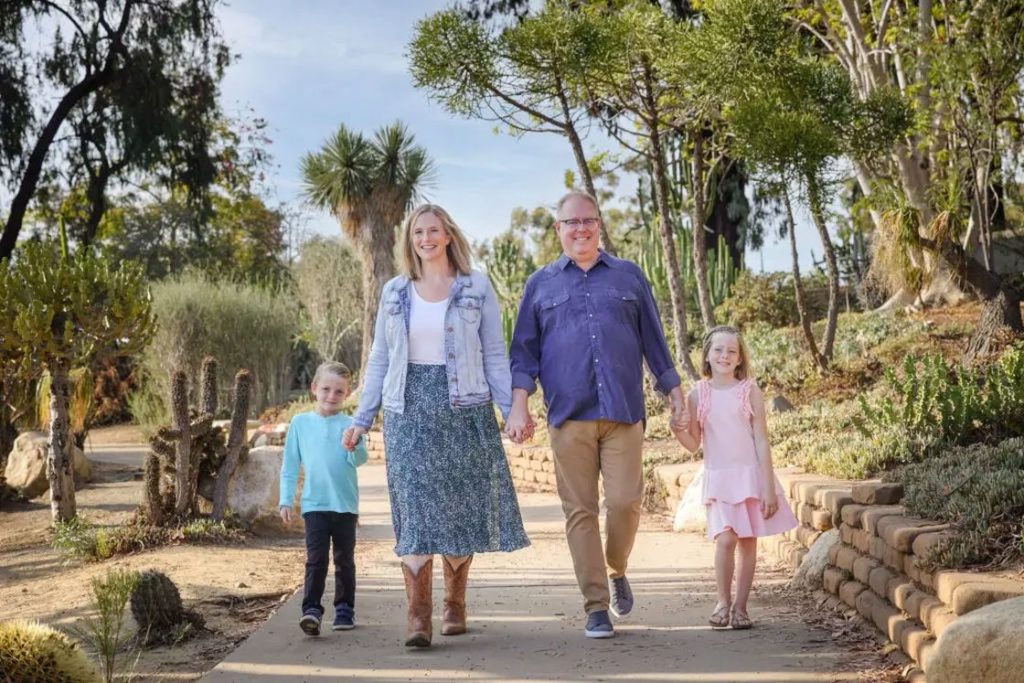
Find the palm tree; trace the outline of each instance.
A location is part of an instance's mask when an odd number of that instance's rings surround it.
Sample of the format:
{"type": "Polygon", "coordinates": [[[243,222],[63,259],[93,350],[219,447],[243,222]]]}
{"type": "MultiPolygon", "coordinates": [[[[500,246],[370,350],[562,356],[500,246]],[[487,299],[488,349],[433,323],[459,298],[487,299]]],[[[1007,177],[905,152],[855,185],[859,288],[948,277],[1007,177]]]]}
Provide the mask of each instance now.
{"type": "Polygon", "coordinates": [[[364,303],[360,367],[365,367],[371,343],[376,312],[382,287],[395,273],[394,252],[397,228],[403,216],[432,179],[434,167],[424,148],[419,146],[403,124],[396,122],[378,130],[372,140],[341,125],[336,133],[325,142],[319,152],[307,154],[301,162],[306,195],[313,206],[330,211],[337,217],[343,233],[350,239],[362,263],[364,303]]]}

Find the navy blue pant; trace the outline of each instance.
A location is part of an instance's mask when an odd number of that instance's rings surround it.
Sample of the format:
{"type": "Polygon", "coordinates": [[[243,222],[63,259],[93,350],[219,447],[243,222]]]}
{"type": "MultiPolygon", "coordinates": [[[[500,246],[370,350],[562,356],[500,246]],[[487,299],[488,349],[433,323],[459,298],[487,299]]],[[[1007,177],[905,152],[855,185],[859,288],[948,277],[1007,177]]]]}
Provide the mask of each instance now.
{"type": "Polygon", "coordinates": [[[324,611],[321,601],[325,588],[330,548],[333,542],[333,558],[335,566],[335,591],[334,604],[335,608],[344,603],[354,608],[355,586],[355,567],[354,556],[357,514],[326,511],[315,511],[303,514],[305,530],[307,554],[302,612],[317,611],[322,616],[324,611]]]}

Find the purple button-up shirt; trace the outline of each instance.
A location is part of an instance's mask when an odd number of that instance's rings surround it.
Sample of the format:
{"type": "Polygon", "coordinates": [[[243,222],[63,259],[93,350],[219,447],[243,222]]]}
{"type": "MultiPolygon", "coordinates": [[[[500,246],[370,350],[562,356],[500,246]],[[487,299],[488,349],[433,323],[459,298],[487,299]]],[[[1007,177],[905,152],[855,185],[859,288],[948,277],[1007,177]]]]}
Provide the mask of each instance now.
{"type": "Polygon", "coordinates": [[[567,420],[605,420],[632,424],[644,419],[643,368],[644,359],[655,379],[655,388],[665,394],[681,384],[672,360],[649,284],[636,264],[601,252],[595,265],[586,273],[565,255],[530,275],[520,306],[510,351],[512,386],[534,392],[539,378],[548,412],[548,421],[557,428],[567,420]]]}

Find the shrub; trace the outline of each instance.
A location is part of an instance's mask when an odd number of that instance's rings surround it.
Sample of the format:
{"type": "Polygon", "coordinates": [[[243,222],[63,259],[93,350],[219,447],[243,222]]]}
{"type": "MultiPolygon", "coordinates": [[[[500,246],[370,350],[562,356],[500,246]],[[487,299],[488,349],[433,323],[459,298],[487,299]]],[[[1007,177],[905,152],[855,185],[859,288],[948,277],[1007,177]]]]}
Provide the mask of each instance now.
{"type": "Polygon", "coordinates": [[[150,397],[133,397],[132,405],[152,409],[169,394],[169,375],[179,367],[189,375],[191,392],[198,392],[201,361],[206,356],[215,356],[219,363],[220,406],[231,406],[229,393],[234,370],[247,367],[253,374],[252,407],[257,411],[285,399],[291,384],[290,354],[293,341],[299,330],[294,299],[282,289],[268,289],[241,283],[219,282],[198,274],[189,274],[178,279],[161,282],[153,286],[153,304],[158,320],[158,330],[144,358],[146,381],[140,390],[150,397]]]}
{"type": "Polygon", "coordinates": [[[213,544],[234,543],[244,541],[244,533],[240,529],[222,521],[216,521],[206,518],[192,520],[177,531],[181,539],[187,543],[198,544],[209,543],[213,544]]]}
{"type": "Polygon", "coordinates": [[[954,448],[925,462],[909,465],[895,472],[892,478],[902,483],[905,489],[904,503],[909,513],[933,520],[952,523],[957,532],[948,543],[938,547],[930,557],[924,559],[930,568],[944,567],[957,568],[973,565],[1002,566],[1024,559],[1024,438],[1011,438],[993,446],[982,444],[954,448]]]}
{"type": "Polygon", "coordinates": [[[41,623],[19,620],[0,623],[0,669],[5,681],[73,681],[77,683],[90,683],[101,680],[91,663],[76,643],[63,633],[41,623]]]}
{"type": "Polygon", "coordinates": [[[771,327],[784,327],[796,325],[799,321],[792,281],[788,275],[780,272],[759,274],[744,270],[732,286],[731,294],[715,311],[717,320],[743,328],[759,323],[763,323],[771,327]]]}
{"type": "Polygon", "coordinates": [[[130,596],[139,580],[139,574],[135,571],[119,569],[108,571],[104,577],[93,577],[91,581],[94,616],[84,618],[76,631],[80,633],[83,640],[95,650],[99,658],[102,677],[106,683],[114,681],[116,675],[126,668],[124,662],[131,654],[126,651],[131,639],[123,633],[125,612],[130,596]]]}
{"type": "Polygon", "coordinates": [[[77,560],[84,561],[92,561],[98,558],[96,528],[84,516],[78,515],[67,521],[56,521],[53,526],[53,537],[50,545],[63,556],[65,563],[77,560]]]}

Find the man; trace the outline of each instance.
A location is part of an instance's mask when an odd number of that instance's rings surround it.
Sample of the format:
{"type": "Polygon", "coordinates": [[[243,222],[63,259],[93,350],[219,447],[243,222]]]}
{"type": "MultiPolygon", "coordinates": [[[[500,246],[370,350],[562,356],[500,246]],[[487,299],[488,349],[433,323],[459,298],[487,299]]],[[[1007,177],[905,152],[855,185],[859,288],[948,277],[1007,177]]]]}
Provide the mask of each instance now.
{"type": "Polygon", "coordinates": [[[547,407],[551,445],[554,452],[557,486],[566,520],[566,534],[587,617],[584,635],[593,638],[613,637],[614,629],[607,609],[622,618],[633,609],[633,596],[625,573],[639,522],[643,487],[642,458],[645,416],[643,386],[643,360],[654,375],[657,390],[671,395],[674,422],[681,420],[684,403],[679,378],[666,343],[649,283],[637,265],[599,250],[600,214],[596,199],[583,192],[569,192],[558,202],[556,229],[564,252],[560,258],[531,275],[524,290],[511,347],[513,403],[506,431],[517,441],[531,434],[533,423],[526,401],[540,379],[547,407]],[[603,476],[606,507],[607,544],[603,550],[599,524],[599,476],[603,476]]]}

